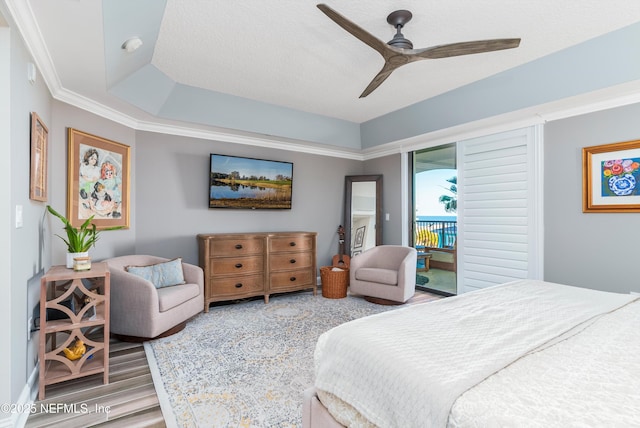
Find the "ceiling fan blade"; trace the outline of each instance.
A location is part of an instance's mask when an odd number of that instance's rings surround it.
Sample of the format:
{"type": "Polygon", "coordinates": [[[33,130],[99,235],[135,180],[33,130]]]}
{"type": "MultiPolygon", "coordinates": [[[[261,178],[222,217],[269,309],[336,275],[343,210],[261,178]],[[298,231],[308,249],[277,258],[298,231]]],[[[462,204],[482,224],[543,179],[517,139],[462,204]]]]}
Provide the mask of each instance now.
{"type": "Polygon", "coordinates": [[[437,46],[416,50],[411,54],[425,59],[434,59],[443,58],[488,52],[515,48],[519,46],[521,39],[517,38],[511,39],[495,39],[455,43],[437,46]]]}
{"type": "Polygon", "coordinates": [[[381,85],[391,74],[394,70],[401,65],[392,65],[386,62],[382,69],[373,79],[360,96],[359,98],[363,98],[367,96],[381,85]]]}
{"type": "Polygon", "coordinates": [[[384,82],[396,68],[408,63],[425,59],[433,59],[460,56],[515,48],[519,46],[521,38],[492,39],[448,44],[421,49],[412,49],[412,43],[403,37],[399,30],[411,19],[411,12],[404,10],[395,11],[387,17],[387,22],[397,28],[397,36],[390,43],[385,43],[334,10],[325,4],[317,4],[318,8],[327,16],[345,30],[381,54],[384,59],[385,63],[382,69],[369,84],[360,96],[360,98],[366,97],[384,82]]]}
{"type": "Polygon", "coordinates": [[[321,11],[342,28],[381,54],[386,58],[390,49],[388,45],[357,25],[338,13],[334,10],[325,4],[317,4],[317,6],[321,11]]]}

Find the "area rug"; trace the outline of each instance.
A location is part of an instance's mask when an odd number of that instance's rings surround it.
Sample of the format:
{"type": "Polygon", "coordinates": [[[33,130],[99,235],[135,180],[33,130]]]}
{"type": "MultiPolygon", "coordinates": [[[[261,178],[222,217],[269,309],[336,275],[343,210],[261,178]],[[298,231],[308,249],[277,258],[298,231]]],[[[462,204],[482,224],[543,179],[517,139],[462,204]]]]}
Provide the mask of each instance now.
{"type": "Polygon", "coordinates": [[[314,381],[313,355],[318,335],[344,322],[399,307],[372,304],[359,297],[348,296],[342,299],[327,299],[309,292],[272,296],[268,304],[261,300],[245,301],[223,306],[211,306],[209,313],[202,313],[189,322],[184,330],[172,336],[144,343],[164,418],[168,427],[299,427],[302,423],[302,394],[314,381]]]}

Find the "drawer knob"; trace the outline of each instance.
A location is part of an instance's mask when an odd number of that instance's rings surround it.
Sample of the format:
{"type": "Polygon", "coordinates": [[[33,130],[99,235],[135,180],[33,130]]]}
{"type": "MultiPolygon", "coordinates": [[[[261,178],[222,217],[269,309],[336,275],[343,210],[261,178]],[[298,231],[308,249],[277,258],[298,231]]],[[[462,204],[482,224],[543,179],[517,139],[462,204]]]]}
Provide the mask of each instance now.
{"type": "Polygon", "coordinates": [[[292,276],[294,277],[290,277],[290,281],[292,282],[296,281],[296,277],[292,276]]]}
{"type": "Polygon", "coordinates": [[[235,288],[240,288],[244,285],[241,283],[236,283],[235,286],[235,288]]]}
{"type": "Polygon", "coordinates": [[[290,245],[292,247],[296,246],[296,243],[294,242],[290,242],[289,246],[290,245]]]}
{"type": "Polygon", "coordinates": [[[290,262],[292,264],[296,263],[296,260],[295,259],[291,259],[290,262]]]}
{"type": "Polygon", "coordinates": [[[239,263],[235,264],[235,267],[238,268],[242,268],[243,266],[243,264],[239,263]]]}
{"type": "Polygon", "coordinates": [[[235,249],[239,249],[238,250],[243,248],[244,247],[240,244],[236,244],[235,247],[235,249]]]}

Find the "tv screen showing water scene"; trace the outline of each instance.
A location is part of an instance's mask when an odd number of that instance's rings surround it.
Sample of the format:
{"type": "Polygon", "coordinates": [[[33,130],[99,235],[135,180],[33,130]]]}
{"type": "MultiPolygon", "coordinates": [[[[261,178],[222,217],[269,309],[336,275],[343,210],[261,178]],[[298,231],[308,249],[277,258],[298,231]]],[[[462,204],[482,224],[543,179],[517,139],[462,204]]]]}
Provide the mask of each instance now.
{"type": "Polygon", "coordinates": [[[293,163],[287,162],[214,154],[210,154],[210,173],[209,208],[261,209],[291,209],[292,201],[292,187],[293,163]]]}

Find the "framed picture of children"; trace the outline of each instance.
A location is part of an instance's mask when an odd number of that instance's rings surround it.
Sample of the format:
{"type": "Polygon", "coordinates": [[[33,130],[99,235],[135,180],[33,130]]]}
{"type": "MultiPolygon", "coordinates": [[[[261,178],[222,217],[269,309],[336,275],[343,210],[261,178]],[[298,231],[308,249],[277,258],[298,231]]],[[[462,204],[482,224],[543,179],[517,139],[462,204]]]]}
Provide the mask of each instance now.
{"type": "Polygon", "coordinates": [[[67,216],[74,227],[78,227],[92,216],[97,229],[105,229],[115,227],[129,228],[130,193],[129,195],[130,147],[117,142],[112,141],[71,128],[68,128],[68,189],[67,216]]]}

